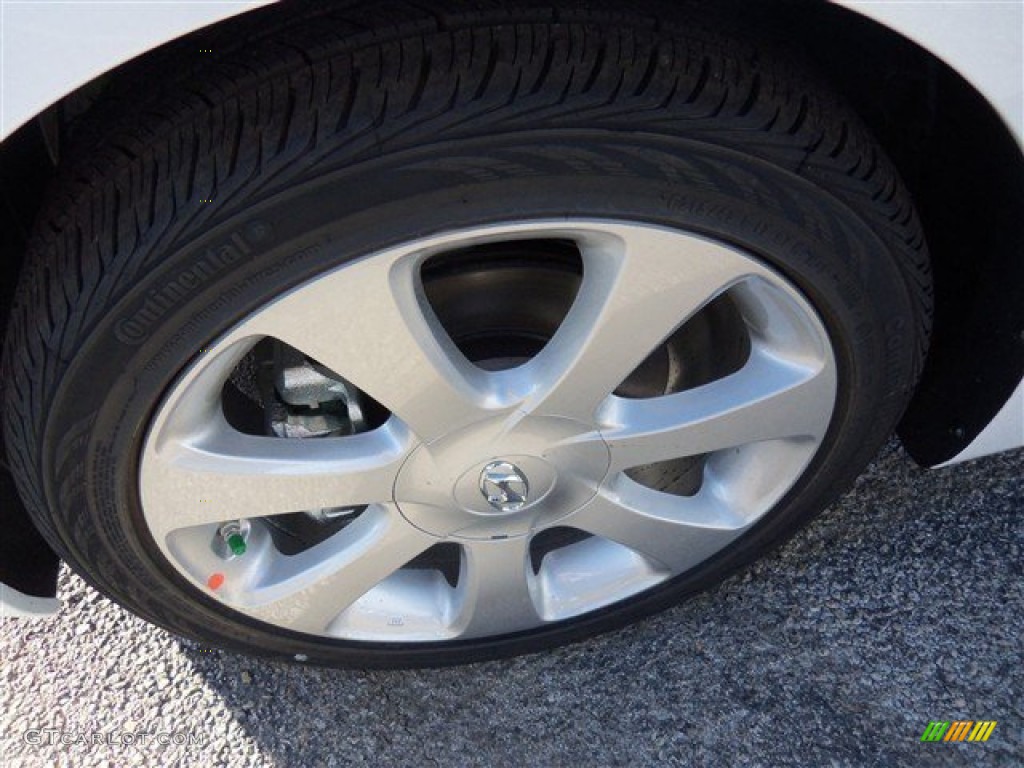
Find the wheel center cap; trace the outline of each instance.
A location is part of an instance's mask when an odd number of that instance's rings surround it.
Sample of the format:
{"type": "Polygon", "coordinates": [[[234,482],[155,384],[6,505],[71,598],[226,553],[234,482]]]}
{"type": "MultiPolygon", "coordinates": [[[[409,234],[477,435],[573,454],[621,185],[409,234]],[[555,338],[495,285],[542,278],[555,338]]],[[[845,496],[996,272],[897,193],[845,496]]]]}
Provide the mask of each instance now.
{"type": "Polygon", "coordinates": [[[480,475],[479,486],[481,492],[488,503],[495,509],[502,512],[513,512],[522,508],[527,500],[529,492],[529,483],[527,478],[521,470],[513,464],[505,461],[495,461],[486,465],[480,475]]]}
{"type": "Polygon", "coordinates": [[[506,416],[481,421],[415,448],[397,475],[392,496],[405,518],[413,525],[440,538],[491,539],[523,536],[535,529],[548,526],[588,502],[595,495],[608,470],[610,457],[607,446],[591,426],[556,417],[525,416],[517,419],[506,416]]]}

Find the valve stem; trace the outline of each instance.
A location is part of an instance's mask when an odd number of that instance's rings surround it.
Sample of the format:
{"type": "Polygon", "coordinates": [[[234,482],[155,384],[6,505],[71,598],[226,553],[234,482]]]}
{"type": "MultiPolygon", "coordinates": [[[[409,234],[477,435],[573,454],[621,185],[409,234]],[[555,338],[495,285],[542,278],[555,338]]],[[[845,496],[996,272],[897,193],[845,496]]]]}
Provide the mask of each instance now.
{"type": "Polygon", "coordinates": [[[247,549],[247,538],[250,528],[248,520],[235,520],[224,523],[218,530],[218,536],[220,543],[219,549],[221,556],[227,559],[244,555],[247,549]]]}

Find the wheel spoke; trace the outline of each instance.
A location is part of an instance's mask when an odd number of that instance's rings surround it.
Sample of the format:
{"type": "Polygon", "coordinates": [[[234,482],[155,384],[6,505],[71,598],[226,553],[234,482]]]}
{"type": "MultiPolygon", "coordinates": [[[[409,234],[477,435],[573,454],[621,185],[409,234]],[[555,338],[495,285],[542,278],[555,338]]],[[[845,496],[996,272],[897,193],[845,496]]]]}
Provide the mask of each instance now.
{"type": "Polygon", "coordinates": [[[679,497],[654,491],[622,477],[611,488],[601,492],[589,503],[563,520],[564,524],[619,543],[656,562],[672,573],[680,573],[698,564],[740,534],[748,523],[711,494],[700,494],[694,497],[679,497]]]}
{"type": "Polygon", "coordinates": [[[417,262],[410,257],[399,259],[386,253],[344,267],[303,287],[267,308],[247,328],[248,333],[259,332],[278,338],[327,366],[397,414],[421,440],[428,440],[487,415],[488,403],[484,375],[460,354],[426,304],[419,281],[417,262]]]}
{"type": "Polygon", "coordinates": [[[658,398],[634,400],[614,397],[598,416],[600,421],[613,425],[600,433],[610,449],[613,471],[670,459],[707,453],[775,438],[821,438],[828,427],[835,390],[834,370],[830,366],[794,363],[774,356],[766,349],[755,347],[748,362],[740,371],[704,386],[658,398]]]}
{"type": "Polygon", "coordinates": [[[507,539],[466,542],[463,547],[465,555],[458,588],[458,613],[456,623],[459,636],[464,638],[496,635],[528,629],[543,622],[537,607],[535,578],[529,561],[529,536],[521,536],[507,539]]]}
{"type": "Polygon", "coordinates": [[[334,618],[379,583],[435,543],[437,539],[408,524],[392,505],[376,505],[370,507],[353,522],[333,537],[297,555],[277,558],[254,588],[244,593],[242,608],[251,616],[299,631],[322,635],[334,618]]]}
{"type": "Polygon", "coordinates": [[[751,262],[736,252],[701,239],[651,227],[620,227],[615,243],[604,240],[581,243],[584,265],[583,279],[576,301],[552,340],[529,364],[539,384],[527,407],[529,411],[590,421],[598,405],[654,350],[686,320],[731,285],[751,273],[751,262]]]}
{"type": "Polygon", "coordinates": [[[292,440],[250,436],[234,431],[220,416],[204,432],[181,439],[167,439],[147,455],[148,480],[143,489],[143,502],[152,532],[159,538],[178,528],[233,519],[263,516],[326,507],[350,506],[390,501],[396,474],[412,443],[403,427],[392,421],[373,431],[347,437],[304,440],[292,440]]]}

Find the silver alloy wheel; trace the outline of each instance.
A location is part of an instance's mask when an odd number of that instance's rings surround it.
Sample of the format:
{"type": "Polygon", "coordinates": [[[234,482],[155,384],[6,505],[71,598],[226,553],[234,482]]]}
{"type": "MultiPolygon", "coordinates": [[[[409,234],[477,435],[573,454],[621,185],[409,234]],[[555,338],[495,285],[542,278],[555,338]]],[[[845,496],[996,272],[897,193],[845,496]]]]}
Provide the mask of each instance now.
{"type": "Polygon", "coordinates": [[[733,247],[660,226],[603,220],[525,222],[452,232],[366,256],[297,287],[250,316],[210,346],[171,388],[156,412],[143,446],[138,482],[144,519],[162,555],[193,585],[238,612],[285,629],[328,637],[381,642],[417,642],[490,637],[532,629],[621,601],[694,567],[748,530],[790,489],[813,458],[829,427],[836,396],[836,365],[827,334],[813,307],[778,273],[733,247]],[[518,367],[487,372],[461,355],[424,298],[419,268],[430,256],[469,245],[553,237],[576,243],[584,266],[579,292],[559,329],[539,353],[518,367]],[[391,411],[386,423],[370,431],[345,437],[297,439],[246,435],[229,426],[220,404],[223,385],[239,361],[266,336],[276,338],[329,367],[391,411]],[[706,384],[656,398],[632,399],[611,394],[647,355],[711,300],[726,293],[738,307],[750,338],[750,355],[738,371],[706,384]],[[305,510],[362,506],[366,509],[337,533],[296,555],[276,550],[263,517],[305,510]],[[637,483],[625,472],[635,466],[706,454],[700,491],[690,497],[670,494],[637,483]],[[454,587],[436,570],[402,567],[439,542],[460,548],[460,570],[454,587]],[[557,525],[590,534],[547,554],[536,569],[529,554],[532,537],[557,525]],[[529,488],[521,503],[493,504],[481,486],[497,464],[513,467],[504,489],[529,488]],[[250,523],[244,556],[226,558],[212,543],[223,523],[237,519],[250,523]]]}

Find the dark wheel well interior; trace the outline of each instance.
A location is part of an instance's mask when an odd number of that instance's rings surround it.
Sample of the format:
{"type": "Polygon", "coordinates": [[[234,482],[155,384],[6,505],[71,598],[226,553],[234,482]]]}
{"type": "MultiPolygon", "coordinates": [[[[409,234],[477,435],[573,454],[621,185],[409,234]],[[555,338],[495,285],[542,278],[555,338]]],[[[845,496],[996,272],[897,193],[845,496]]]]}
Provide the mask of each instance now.
{"type": "MultiPolygon", "coordinates": [[[[932,347],[919,388],[901,425],[900,434],[910,453],[923,464],[937,464],[954,456],[974,438],[1008,398],[1024,372],[1022,309],[1024,305],[1024,224],[1018,212],[1024,209],[1024,157],[1005,124],[981,96],[948,66],[914,44],[870,20],[821,0],[767,0],[754,4],[740,0],[695,0],[690,6],[704,6],[799,50],[855,107],[894,160],[911,191],[922,217],[933,258],[936,310],[932,347]]],[[[119,79],[133,76],[131,63],[83,87],[10,136],[0,147],[0,245],[5,273],[0,283],[0,326],[4,325],[29,233],[47,185],[59,164],[62,139],[91,108],[97,95],[119,79]]],[[[144,55],[170,57],[210,35],[239,32],[285,11],[276,6],[236,17],[144,55]]]]}
{"type": "Polygon", "coordinates": [[[850,101],[897,164],[921,215],[933,263],[935,311],[931,349],[920,383],[898,430],[904,445],[919,463],[931,466],[954,457],[975,438],[1009,398],[1024,372],[1024,224],[1019,212],[1024,210],[1024,156],[1004,122],[974,88],[943,62],[888,29],[844,9],[823,3],[783,3],[775,24],[798,37],[815,64],[850,101]]]}

